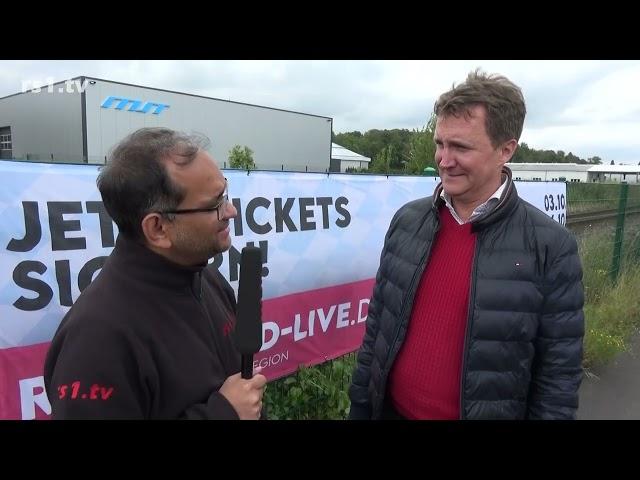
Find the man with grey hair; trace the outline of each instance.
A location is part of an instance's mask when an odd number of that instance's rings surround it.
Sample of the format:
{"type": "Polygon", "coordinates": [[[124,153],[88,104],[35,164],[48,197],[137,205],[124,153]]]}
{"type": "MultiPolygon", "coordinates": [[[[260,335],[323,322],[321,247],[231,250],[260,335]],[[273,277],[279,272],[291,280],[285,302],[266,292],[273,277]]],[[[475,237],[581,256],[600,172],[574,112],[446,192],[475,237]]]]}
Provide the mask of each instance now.
{"type": "Polygon", "coordinates": [[[259,419],[266,378],[259,373],[247,381],[240,374],[240,355],[233,342],[236,305],[234,291],[223,276],[207,262],[212,256],[229,249],[231,242],[229,222],[237,213],[228,196],[228,184],[205,147],[203,139],[164,128],[144,128],[131,134],[115,147],[97,182],[106,210],[120,229],[115,247],[98,276],[83,292],[62,321],[53,339],[45,361],[45,383],[54,419],[259,419]]]}
{"type": "Polygon", "coordinates": [[[366,330],[350,389],[351,419],[574,419],[578,405],[584,331],[582,269],[575,239],[568,230],[518,196],[509,167],[504,166],[516,152],[526,113],[522,90],[503,76],[487,75],[478,70],[469,74],[465,82],[442,94],[435,104],[435,157],[441,180],[432,196],[407,203],[395,214],[387,231],[366,324],[366,330]]]}

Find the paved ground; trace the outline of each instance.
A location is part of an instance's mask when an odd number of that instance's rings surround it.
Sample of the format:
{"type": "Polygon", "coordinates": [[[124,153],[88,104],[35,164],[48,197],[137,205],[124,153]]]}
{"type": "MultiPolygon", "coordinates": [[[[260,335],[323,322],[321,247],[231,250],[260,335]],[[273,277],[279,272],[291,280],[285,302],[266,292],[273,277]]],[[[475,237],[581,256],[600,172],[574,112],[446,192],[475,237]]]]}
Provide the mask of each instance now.
{"type": "Polygon", "coordinates": [[[584,377],[580,391],[580,400],[578,414],[578,419],[597,420],[606,419],[621,420],[640,419],[640,334],[632,338],[630,351],[621,354],[609,364],[599,369],[594,370],[595,377],[584,377]]]}

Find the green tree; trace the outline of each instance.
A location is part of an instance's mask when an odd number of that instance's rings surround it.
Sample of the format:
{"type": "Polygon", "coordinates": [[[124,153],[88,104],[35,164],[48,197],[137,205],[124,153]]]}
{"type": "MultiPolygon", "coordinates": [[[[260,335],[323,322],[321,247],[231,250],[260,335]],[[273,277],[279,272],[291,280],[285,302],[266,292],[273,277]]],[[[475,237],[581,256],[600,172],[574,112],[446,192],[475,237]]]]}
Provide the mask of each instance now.
{"type": "Polygon", "coordinates": [[[235,145],[229,153],[229,162],[231,168],[246,169],[246,170],[253,169],[257,169],[253,157],[253,151],[246,146],[235,145]]]}
{"type": "Polygon", "coordinates": [[[414,131],[409,144],[409,150],[407,168],[407,172],[411,174],[422,174],[426,167],[432,167],[436,168],[435,159],[435,153],[436,147],[434,139],[436,117],[433,113],[431,117],[423,129],[414,131]]]}
{"type": "MultiPolygon", "coordinates": [[[[433,137],[436,118],[432,115],[429,119],[426,126],[418,130],[397,129],[387,130],[372,129],[363,133],[359,131],[340,133],[334,135],[334,142],[348,149],[372,159],[369,171],[373,173],[392,173],[421,174],[425,167],[434,165],[435,148],[433,137]]],[[[593,157],[586,160],[578,157],[571,152],[547,150],[537,150],[522,142],[511,159],[511,163],[558,163],[599,164],[604,161],[599,157],[593,157]]]]}
{"type": "Polygon", "coordinates": [[[581,163],[580,160],[580,158],[575,155],[571,152],[569,152],[566,157],[567,162],[572,163],[581,163]]]}
{"type": "Polygon", "coordinates": [[[392,170],[392,160],[394,157],[394,150],[392,144],[381,149],[378,154],[374,156],[370,170],[377,173],[390,173],[392,170]]]}
{"type": "Polygon", "coordinates": [[[362,133],[358,131],[352,131],[354,132],[336,133],[332,141],[337,144],[347,149],[366,156],[363,152],[362,143],[362,133]]]}
{"type": "Polygon", "coordinates": [[[410,142],[414,133],[407,129],[400,129],[384,130],[372,129],[363,134],[358,131],[339,133],[335,135],[334,142],[350,150],[373,159],[389,146],[393,149],[386,151],[392,155],[388,160],[389,171],[399,172],[404,170],[404,166],[409,158],[410,142]]]}
{"type": "Polygon", "coordinates": [[[510,161],[512,163],[528,163],[532,162],[531,155],[531,150],[525,142],[522,142],[517,148],[515,153],[512,157],[510,161]]]}

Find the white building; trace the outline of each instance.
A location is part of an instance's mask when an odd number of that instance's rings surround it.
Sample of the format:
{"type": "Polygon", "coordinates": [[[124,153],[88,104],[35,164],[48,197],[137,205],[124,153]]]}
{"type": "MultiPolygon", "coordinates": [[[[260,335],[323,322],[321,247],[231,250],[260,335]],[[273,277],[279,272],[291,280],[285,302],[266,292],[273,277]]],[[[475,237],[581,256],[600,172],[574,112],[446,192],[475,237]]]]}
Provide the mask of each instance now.
{"type": "Polygon", "coordinates": [[[253,157],[258,169],[282,169],[302,171],[325,171],[330,167],[332,118],[154,88],[116,82],[83,76],[37,89],[0,98],[0,158],[7,158],[53,162],[92,163],[103,164],[110,149],[128,134],[142,127],[166,127],[190,133],[202,133],[211,140],[210,151],[220,166],[228,165],[229,152],[235,145],[246,146],[253,150],[253,157]]]}
{"type": "Polygon", "coordinates": [[[619,182],[623,181],[636,184],[640,183],[640,165],[596,165],[591,167],[588,173],[589,177],[588,182],[619,182]]]}
{"type": "Polygon", "coordinates": [[[370,158],[349,150],[337,144],[333,143],[332,142],[331,165],[330,171],[335,172],[345,172],[347,168],[354,168],[361,169],[359,168],[369,169],[370,158]]]}
{"type": "Polygon", "coordinates": [[[551,181],[588,182],[588,171],[594,165],[587,165],[571,163],[508,163],[507,166],[512,170],[514,180],[551,181]]]}
{"type": "Polygon", "coordinates": [[[619,182],[624,181],[628,183],[640,183],[640,166],[636,165],[600,165],[565,163],[508,163],[507,165],[512,169],[514,180],[547,181],[590,182],[619,182]]]}

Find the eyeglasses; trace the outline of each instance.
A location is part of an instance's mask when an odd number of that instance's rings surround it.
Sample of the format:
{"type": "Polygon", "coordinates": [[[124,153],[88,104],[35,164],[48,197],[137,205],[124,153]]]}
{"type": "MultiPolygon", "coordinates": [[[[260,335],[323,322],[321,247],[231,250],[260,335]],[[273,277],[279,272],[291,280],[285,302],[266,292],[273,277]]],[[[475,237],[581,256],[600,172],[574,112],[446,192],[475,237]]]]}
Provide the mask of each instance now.
{"type": "Polygon", "coordinates": [[[220,211],[222,210],[224,215],[227,211],[230,205],[228,194],[228,182],[225,177],[225,189],[223,193],[221,201],[214,206],[200,208],[184,209],[166,210],[155,212],[161,214],[180,214],[203,213],[207,213],[211,212],[216,211],[218,221],[222,220],[220,211]]]}

